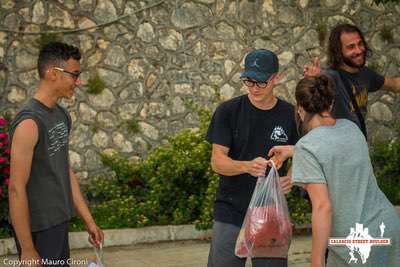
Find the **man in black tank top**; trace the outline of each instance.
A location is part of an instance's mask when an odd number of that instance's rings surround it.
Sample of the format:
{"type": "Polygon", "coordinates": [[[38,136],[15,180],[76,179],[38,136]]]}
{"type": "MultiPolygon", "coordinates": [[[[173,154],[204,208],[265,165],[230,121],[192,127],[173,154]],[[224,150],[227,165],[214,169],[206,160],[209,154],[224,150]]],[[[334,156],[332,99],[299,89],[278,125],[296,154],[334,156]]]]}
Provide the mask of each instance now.
{"type": "Polygon", "coordinates": [[[10,217],[14,232],[19,255],[23,267],[28,263],[34,263],[29,266],[68,266],[69,253],[68,236],[68,223],[76,211],[85,222],[91,243],[98,246],[103,242],[103,234],[94,221],[81,193],[77,178],[69,165],[69,136],[71,128],[71,119],[69,113],[56,102],[62,98],[71,98],[74,93],[75,87],[80,85],[80,61],[81,55],[78,48],[62,43],[55,42],[47,45],[41,50],[38,61],[38,68],[40,79],[40,84],[32,99],[25,104],[12,123],[10,131],[11,154],[9,195],[10,211],[10,217]]]}

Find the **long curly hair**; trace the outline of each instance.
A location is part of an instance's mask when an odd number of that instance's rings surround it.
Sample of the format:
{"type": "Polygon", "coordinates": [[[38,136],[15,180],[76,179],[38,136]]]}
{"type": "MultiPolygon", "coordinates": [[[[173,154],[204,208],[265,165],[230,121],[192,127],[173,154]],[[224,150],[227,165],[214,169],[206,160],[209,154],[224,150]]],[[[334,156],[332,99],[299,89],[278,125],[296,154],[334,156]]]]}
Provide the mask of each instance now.
{"type": "Polygon", "coordinates": [[[349,24],[337,24],[332,30],[330,34],[328,48],[328,65],[333,69],[337,69],[344,63],[342,51],[342,45],[340,37],[342,33],[353,33],[355,32],[359,34],[366,50],[366,57],[372,56],[372,52],[366,41],[364,36],[361,31],[357,26],[349,24]]]}

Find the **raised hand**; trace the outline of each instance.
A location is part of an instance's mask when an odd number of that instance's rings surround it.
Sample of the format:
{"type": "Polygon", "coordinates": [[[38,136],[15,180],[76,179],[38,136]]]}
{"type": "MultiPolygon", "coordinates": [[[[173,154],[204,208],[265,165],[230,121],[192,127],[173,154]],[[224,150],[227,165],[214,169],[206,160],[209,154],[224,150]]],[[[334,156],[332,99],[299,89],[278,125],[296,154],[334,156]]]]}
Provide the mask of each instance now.
{"type": "Polygon", "coordinates": [[[319,58],[315,58],[312,65],[304,65],[303,72],[305,76],[312,77],[316,77],[320,76],[321,72],[320,64],[320,60],[319,58]]]}

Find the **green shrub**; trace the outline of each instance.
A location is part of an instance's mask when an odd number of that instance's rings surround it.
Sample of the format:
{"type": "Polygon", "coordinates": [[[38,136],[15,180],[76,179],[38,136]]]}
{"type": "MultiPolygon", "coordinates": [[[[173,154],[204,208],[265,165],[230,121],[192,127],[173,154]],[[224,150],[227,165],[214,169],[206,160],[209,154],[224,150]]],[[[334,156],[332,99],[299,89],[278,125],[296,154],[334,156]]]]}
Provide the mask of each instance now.
{"type": "Polygon", "coordinates": [[[297,225],[307,224],[311,222],[311,205],[309,201],[305,197],[306,193],[301,193],[301,189],[298,187],[293,187],[291,191],[287,196],[287,201],[291,218],[297,225]]]}
{"type": "Polygon", "coordinates": [[[198,229],[203,230],[209,229],[212,227],[213,219],[213,207],[215,198],[216,190],[217,192],[219,178],[218,174],[217,174],[211,170],[209,170],[209,172],[207,176],[209,177],[208,181],[208,185],[205,194],[202,205],[201,206],[201,213],[199,217],[199,218],[194,221],[195,224],[198,229]]]}
{"type": "Polygon", "coordinates": [[[374,170],[377,180],[378,184],[380,188],[391,202],[395,205],[400,205],[400,139],[396,139],[392,141],[377,141],[373,146],[371,150],[371,158],[373,162],[374,170]]]}
{"type": "Polygon", "coordinates": [[[216,176],[209,168],[210,146],[198,132],[184,131],[170,139],[170,144],[156,148],[149,156],[147,160],[137,163],[133,163],[119,156],[103,156],[103,161],[105,165],[110,167],[115,174],[111,179],[100,177],[95,178],[86,189],[93,213],[98,224],[105,228],[136,227],[147,225],[181,224],[192,223],[199,218],[203,208],[203,200],[208,187],[209,175],[216,176]]]}
{"type": "Polygon", "coordinates": [[[195,133],[185,130],[169,140],[169,144],[158,148],[150,154],[144,165],[143,172],[144,176],[148,178],[148,184],[150,189],[148,199],[157,206],[157,221],[161,224],[166,224],[170,223],[175,224],[192,223],[200,216],[202,203],[208,186],[209,176],[211,172],[209,163],[210,155],[210,145],[205,141],[203,136],[199,133],[195,133]]]}

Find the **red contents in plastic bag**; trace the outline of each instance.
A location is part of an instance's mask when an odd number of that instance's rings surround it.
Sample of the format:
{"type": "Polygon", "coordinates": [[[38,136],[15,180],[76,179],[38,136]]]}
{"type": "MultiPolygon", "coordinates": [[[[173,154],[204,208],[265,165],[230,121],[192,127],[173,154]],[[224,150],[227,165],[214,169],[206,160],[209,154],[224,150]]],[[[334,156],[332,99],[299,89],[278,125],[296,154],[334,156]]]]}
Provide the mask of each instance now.
{"type": "Polygon", "coordinates": [[[244,241],[246,244],[246,250],[250,249],[252,257],[286,257],[290,244],[292,233],[292,225],[288,217],[281,215],[281,218],[276,212],[276,207],[272,205],[267,206],[250,208],[246,217],[244,236],[244,241]]]}
{"type": "Polygon", "coordinates": [[[273,163],[273,165],[267,177],[259,177],[250,202],[243,224],[236,242],[235,251],[236,256],[241,257],[287,257],[292,235],[292,224],[291,224],[286,201],[279,183],[279,175],[273,163]]]}
{"type": "MultiPolygon", "coordinates": [[[[244,238],[243,238],[240,243],[241,244],[237,244],[235,250],[235,255],[237,255],[239,257],[247,257],[248,253],[248,251],[246,243],[244,242],[244,238]]],[[[244,232],[241,231],[241,235],[243,233],[244,235],[244,232]]]]}

